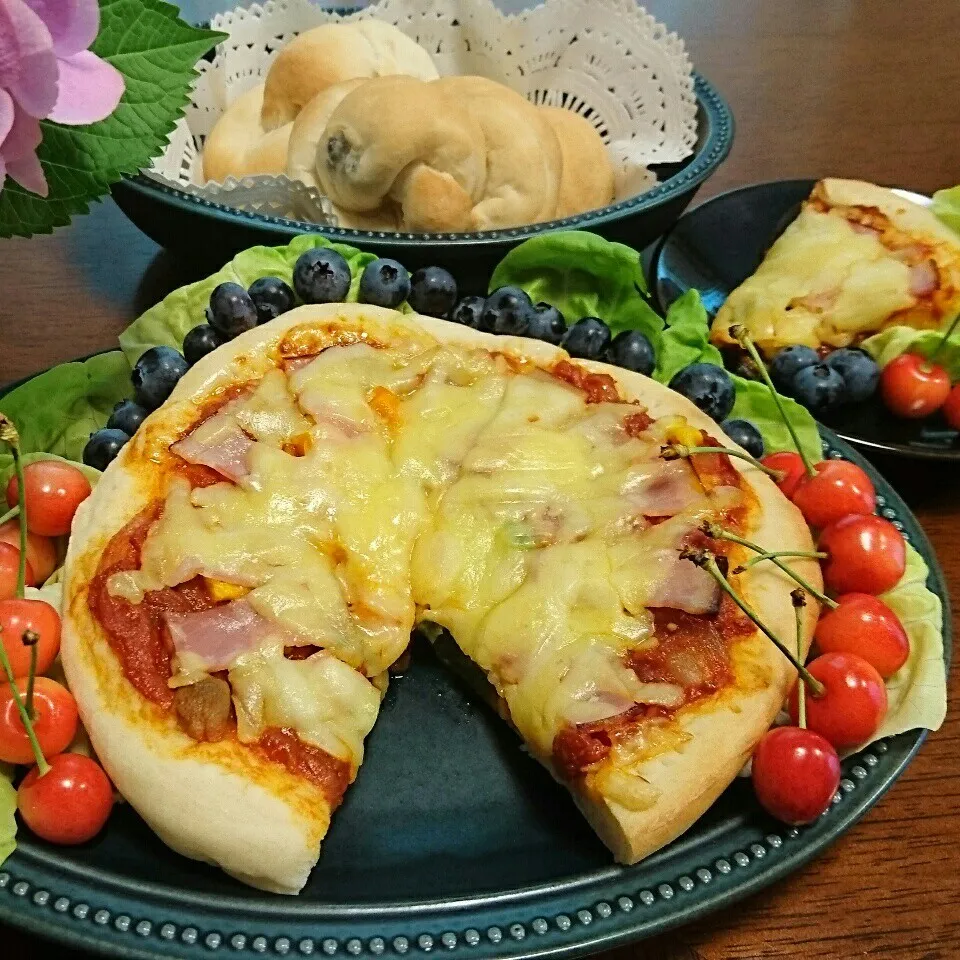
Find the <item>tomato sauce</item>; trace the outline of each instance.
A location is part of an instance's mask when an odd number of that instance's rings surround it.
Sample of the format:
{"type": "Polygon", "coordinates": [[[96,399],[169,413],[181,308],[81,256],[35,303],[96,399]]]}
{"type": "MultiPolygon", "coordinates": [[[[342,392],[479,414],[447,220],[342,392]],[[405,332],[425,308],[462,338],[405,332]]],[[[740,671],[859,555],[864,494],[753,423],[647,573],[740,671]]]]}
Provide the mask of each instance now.
{"type": "Polygon", "coordinates": [[[250,748],[268,760],[281,765],[291,772],[312,782],[320,788],[333,809],[338,806],[350,782],[351,767],[349,763],[328,753],[320,748],[304,742],[291,730],[284,728],[268,728],[250,748]]]}
{"type": "Polygon", "coordinates": [[[623,425],[626,432],[630,437],[637,438],[647,430],[655,421],[645,411],[629,414],[624,418],[623,425]]]}
{"type": "Polygon", "coordinates": [[[613,377],[607,374],[601,374],[591,373],[581,367],[562,359],[552,369],[552,375],[583,391],[586,395],[586,403],[617,402],[623,402],[616,383],[613,377]]]}

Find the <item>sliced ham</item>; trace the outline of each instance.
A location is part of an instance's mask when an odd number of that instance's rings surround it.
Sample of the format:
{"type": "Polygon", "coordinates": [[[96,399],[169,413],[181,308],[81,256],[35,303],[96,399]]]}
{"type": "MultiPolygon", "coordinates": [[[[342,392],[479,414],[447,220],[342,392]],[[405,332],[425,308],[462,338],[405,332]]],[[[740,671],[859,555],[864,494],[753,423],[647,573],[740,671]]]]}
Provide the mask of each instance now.
{"type": "Polygon", "coordinates": [[[255,443],[237,424],[234,414],[228,407],[211,417],[182,439],[171,445],[171,450],[189,463],[207,466],[228,479],[236,482],[247,476],[250,470],[249,455],[255,443]]]}
{"type": "Polygon", "coordinates": [[[717,611],[720,600],[720,589],[717,583],[707,572],[688,560],[682,559],[676,554],[676,560],[666,567],[665,574],[656,585],[648,605],[653,608],[665,608],[676,609],[692,614],[709,614],[717,611]]]}
{"type": "Polygon", "coordinates": [[[284,633],[274,624],[259,615],[246,600],[238,600],[199,612],[166,614],[165,619],[176,653],[182,662],[189,661],[190,669],[212,672],[228,669],[240,655],[256,650],[268,636],[280,636],[284,633]]]}
{"type": "Polygon", "coordinates": [[[656,472],[636,475],[627,480],[624,491],[631,505],[639,514],[649,517],[673,516],[704,498],[703,489],[688,463],[682,460],[657,463],[656,472]]]}
{"type": "Polygon", "coordinates": [[[927,296],[935,292],[939,285],[939,275],[935,261],[927,259],[910,268],[910,291],[912,295],[918,298],[927,296]]]}

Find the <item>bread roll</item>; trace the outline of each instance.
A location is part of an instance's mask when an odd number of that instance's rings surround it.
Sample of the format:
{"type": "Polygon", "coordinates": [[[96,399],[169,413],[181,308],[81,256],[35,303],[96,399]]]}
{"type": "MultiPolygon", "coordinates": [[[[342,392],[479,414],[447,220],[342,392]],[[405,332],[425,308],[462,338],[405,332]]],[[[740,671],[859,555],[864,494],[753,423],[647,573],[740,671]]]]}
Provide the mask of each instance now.
{"type": "Polygon", "coordinates": [[[555,107],[541,107],[540,111],[551,126],[559,141],[562,158],[562,173],[555,217],[562,218],[605,206],[613,201],[615,192],[614,170],[603,141],[591,123],[573,111],[555,107]]]}
{"type": "Polygon", "coordinates": [[[333,112],[318,145],[316,169],[317,183],[335,205],[350,213],[368,213],[382,209],[392,201],[399,207],[403,228],[414,231],[470,230],[473,206],[482,198],[486,174],[486,151],[480,126],[458,102],[444,96],[437,86],[405,75],[372,79],[348,93],[333,112]]]}
{"type": "Polygon", "coordinates": [[[364,20],[353,23],[326,24],[305,32],[293,40],[280,51],[267,73],[262,112],[262,126],[268,132],[294,120],[301,109],[319,93],[331,86],[350,79],[376,77],[401,74],[428,80],[436,78],[438,73],[428,53],[393,25],[378,20],[364,20]]]}
{"type": "Polygon", "coordinates": [[[536,107],[510,88],[482,76],[443,77],[432,84],[453,100],[464,105],[483,131],[487,157],[487,178],[483,196],[471,212],[471,228],[478,230],[504,228],[552,219],[555,214],[562,170],[562,160],[559,142],[551,126],[536,107]]]}
{"type": "Polygon", "coordinates": [[[261,128],[260,120],[264,89],[262,84],[244,93],[233,102],[220,118],[205,142],[202,159],[204,179],[221,182],[231,175],[237,177],[262,174],[282,174],[286,169],[288,143],[291,133],[292,124],[287,124],[267,133],[261,128]]]}

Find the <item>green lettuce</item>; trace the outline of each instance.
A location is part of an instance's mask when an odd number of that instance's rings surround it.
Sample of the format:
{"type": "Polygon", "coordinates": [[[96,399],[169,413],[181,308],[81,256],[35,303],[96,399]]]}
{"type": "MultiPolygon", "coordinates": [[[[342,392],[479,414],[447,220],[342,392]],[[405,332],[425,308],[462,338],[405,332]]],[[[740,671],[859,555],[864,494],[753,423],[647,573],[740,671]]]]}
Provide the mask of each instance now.
{"type": "Polygon", "coordinates": [[[675,375],[690,364],[702,362],[723,366],[722,358],[718,350],[708,340],[709,320],[698,290],[692,289],[686,292],[669,307],[665,321],[666,326],[655,343],[657,361],[653,374],[654,379],[668,385],[675,375]]]}
{"type": "Polygon", "coordinates": [[[873,739],[878,739],[916,728],[938,729],[943,722],[946,711],[946,673],[944,660],[942,604],[938,596],[927,587],[928,567],[916,549],[907,544],[907,561],[904,575],[895,587],[880,597],[898,616],[910,639],[910,654],[904,666],[887,681],[888,709],[887,715],[873,739]]]}
{"type": "Polygon", "coordinates": [[[15,816],[17,801],[17,794],[10,780],[13,770],[5,765],[0,763],[0,867],[16,848],[16,839],[17,826],[15,816]]]}
{"type": "Polygon", "coordinates": [[[294,265],[301,254],[316,247],[329,247],[344,255],[354,277],[347,300],[356,302],[360,274],[365,266],[376,258],[373,254],[360,251],[348,245],[332,243],[317,235],[301,235],[285,246],[277,247],[257,246],[243,251],[216,273],[205,279],[177,289],[134,321],[119,337],[120,345],[131,367],[146,349],[162,344],[180,350],[186,332],[203,322],[211,291],[222,282],[233,281],[247,287],[255,280],[264,276],[277,276],[290,284],[294,265]]]}
{"type": "MultiPolygon", "coordinates": [[[[131,395],[130,366],[122,352],[113,351],[84,360],[61,364],[37,376],[0,398],[0,410],[14,422],[20,435],[21,451],[35,460],[40,455],[51,455],[75,462],[81,461],[83,449],[91,433],[104,426],[116,403],[131,395]]],[[[12,456],[4,449],[0,454],[0,484],[5,484],[12,471],[12,456]]]]}
{"type": "MultiPolygon", "coordinates": [[[[731,375],[736,390],[735,401],[730,417],[748,420],[755,424],[761,433],[768,451],[794,450],[794,445],[791,436],[779,412],[768,387],[760,381],[748,380],[735,375],[731,375]]],[[[804,452],[813,463],[819,462],[823,457],[821,440],[815,420],[806,408],[790,398],[781,396],[781,402],[804,452]]]]}
{"type": "Polygon", "coordinates": [[[928,357],[943,343],[937,357],[937,363],[945,368],[953,381],[960,380],[960,330],[956,330],[944,341],[944,332],[934,330],[919,330],[904,326],[892,326],[864,340],[861,346],[883,367],[896,357],[908,351],[928,357]]]}
{"type": "Polygon", "coordinates": [[[931,207],[932,212],[945,224],[956,232],[960,234],[960,185],[951,188],[938,191],[933,195],[931,207]]]}
{"type": "Polygon", "coordinates": [[[614,334],[624,330],[637,329],[645,333],[655,345],[665,322],[645,300],[646,284],[638,252],[628,246],[606,240],[592,233],[581,231],[563,231],[536,236],[526,241],[508,253],[495,269],[489,284],[490,292],[506,284],[522,287],[534,302],[545,301],[559,309],[569,325],[586,316],[597,316],[604,320],[614,334]]]}

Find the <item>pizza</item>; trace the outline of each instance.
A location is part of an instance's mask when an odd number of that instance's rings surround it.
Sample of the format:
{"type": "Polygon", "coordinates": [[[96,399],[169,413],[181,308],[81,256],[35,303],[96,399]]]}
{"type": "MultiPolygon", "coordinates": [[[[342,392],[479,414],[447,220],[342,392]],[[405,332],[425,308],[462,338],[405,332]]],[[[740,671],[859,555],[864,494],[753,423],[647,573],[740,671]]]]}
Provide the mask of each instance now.
{"type": "Polygon", "coordinates": [[[855,180],[827,179],[818,182],[796,218],[770,248],[756,272],[732,292],[713,321],[711,339],[718,345],[733,345],[728,329],[734,324],[742,325],[768,356],[786,345],[802,344],[815,348],[838,348],[856,344],[884,328],[897,324],[923,329],[937,329],[960,312],[960,238],[927,209],[880,186],[855,180]]]}
{"type": "MultiPolygon", "coordinates": [[[[444,629],[493,686],[499,711],[538,761],[567,789],[618,861],[633,863],[684,832],[730,783],[774,719],[795,676],[788,662],[690,557],[689,550],[710,549],[721,559],[737,592],[779,637],[794,638],[793,581],[764,562],[736,575],[744,548],[712,536],[716,523],[769,549],[811,550],[811,536],[799,513],[762,472],[719,451],[668,460],[664,447],[729,445],[719,428],[686,399],[641,375],[571,358],[548,343],[483,334],[448,322],[363,305],[303,306],[222,346],[192,368],[111,465],[75,518],[65,570],[63,665],[93,745],[119,791],[167,845],[262,889],[295,894],[308,879],[334,811],[356,777],[394,665],[418,623],[444,629]]],[[[807,606],[800,645],[807,649],[818,611],[807,606]]],[[[818,584],[817,562],[802,560],[797,571],[818,584]]]]}

